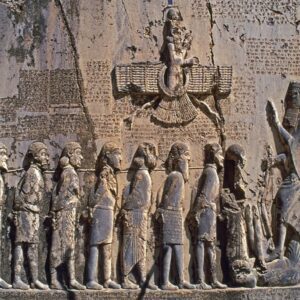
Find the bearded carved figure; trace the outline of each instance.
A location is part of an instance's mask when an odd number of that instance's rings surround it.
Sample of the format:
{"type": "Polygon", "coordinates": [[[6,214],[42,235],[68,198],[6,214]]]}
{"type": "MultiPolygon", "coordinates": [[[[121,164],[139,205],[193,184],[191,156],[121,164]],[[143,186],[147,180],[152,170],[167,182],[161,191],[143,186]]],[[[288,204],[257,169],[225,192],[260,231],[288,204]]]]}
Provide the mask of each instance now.
{"type": "Polygon", "coordinates": [[[164,184],[162,196],[157,213],[157,217],[161,225],[162,240],[163,246],[163,259],[162,282],[161,288],[164,290],[189,289],[193,289],[196,287],[184,280],[183,237],[183,204],[185,189],[185,182],[187,182],[189,178],[189,171],[190,151],[187,145],[183,143],[175,143],[172,146],[165,164],[168,176],[164,184]],[[172,256],[175,256],[176,265],[179,278],[178,286],[172,284],[169,280],[172,256]]]}
{"type": "Polygon", "coordinates": [[[97,179],[94,191],[89,202],[91,225],[91,229],[89,243],[88,272],[88,281],[86,285],[88,289],[96,289],[101,290],[103,286],[98,283],[98,278],[99,253],[100,249],[103,259],[103,267],[104,287],[106,288],[120,289],[122,287],[111,279],[112,247],[114,223],[118,192],[116,173],[120,170],[122,157],[120,147],[114,143],[109,142],[104,144],[98,157],[96,169],[97,179]]]}
{"type": "Polygon", "coordinates": [[[53,190],[51,210],[52,217],[52,238],[50,264],[51,280],[51,288],[56,289],[63,289],[63,285],[58,279],[57,267],[63,266],[66,270],[63,275],[68,275],[68,284],[69,288],[81,290],[86,288],[78,282],[75,277],[75,237],[77,221],[77,207],[80,201],[80,185],[78,175],[76,171],[81,165],[82,158],[81,147],[77,142],[70,142],[65,145],[59,163],[60,170],[61,172],[58,181],[53,190]]]}
{"type": "MultiPolygon", "coordinates": [[[[4,174],[8,169],[7,163],[8,159],[8,153],[7,148],[4,144],[0,143],[0,228],[2,228],[2,214],[3,208],[5,201],[5,191],[4,174]]],[[[11,285],[7,283],[1,278],[0,279],[0,288],[6,289],[11,288],[11,285]]],[[[0,233],[1,235],[1,230],[0,233]]],[[[1,242],[0,244],[1,246],[1,242]]]]}
{"type": "Polygon", "coordinates": [[[137,270],[139,278],[139,286],[155,290],[157,286],[146,281],[146,254],[148,213],[151,205],[151,197],[152,181],[149,173],[155,168],[157,159],[156,149],[154,145],[150,143],[141,143],[138,147],[133,159],[131,167],[133,174],[127,195],[124,195],[124,202],[122,206],[121,216],[123,233],[122,238],[122,274],[123,278],[122,287],[126,289],[136,289],[140,287],[129,280],[129,274],[135,269],[137,270]]]}
{"type": "Polygon", "coordinates": [[[223,167],[224,160],[222,147],[218,144],[207,144],[205,147],[205,166],[198,183],[198,188],[190,220],[190,228],[194,236],[196,247],[196,257],[197,263],[198,283],[197,288],[201,289],[222,288],[226,288],[227,286],[219,282],[216,275],[216,254],[215,247],[216,235],[217,207],[216,203],[219,198],[220,190],[220,182],[218,173],[223,167]],[[206,251],[209,264],[209,266],[211,285],[205,283],[204,261],[206,251]]]}
{"type": "Polygon", "coordinates": [[[14,260],[14,273],[13,288],[27,290],[30,286],[23,282],[21,278],[21,272],[24,262],[24,251],[27,250],[26,256],[28,259],[28,263],[32,280],[31,284],[32,288],[45,289],[43,290],[49,289],[48,285],[41,283],[38,279],[38,262],[39,228],[40,208],[44,199],[44,185],[43,172],[49,168],[49,156],[47,146],[43,143],[39,142],[35,142],[30,145],[27,155],[29,164],[29,168],[19,182],[16,192],[13,210],[15,228],[16,232],[15,237],[14,260]]]}

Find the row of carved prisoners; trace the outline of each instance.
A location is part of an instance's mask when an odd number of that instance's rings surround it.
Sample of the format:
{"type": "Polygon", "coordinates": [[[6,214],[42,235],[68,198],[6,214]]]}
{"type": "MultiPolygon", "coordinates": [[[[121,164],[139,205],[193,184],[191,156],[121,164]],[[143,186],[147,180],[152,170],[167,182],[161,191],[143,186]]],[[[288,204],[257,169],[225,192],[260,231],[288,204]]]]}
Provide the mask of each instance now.
{"type": "MultiPolygon", "coordinates": [[[[87,288],[97,290],[105,288],[120,289],[134,289],[143,288],[168,290],[187,289],[223,289],[227,287],[217,276],[216,253],[217,225],[222,223],[224,250],[220,260],[226,262],[224,281],[231,286],[245,287],[287,285],[299,284],[300,245],[297,235],[291,238],[287,234],[290,229],[295,233],[299,232],[299,218],[298,213],[300,184],[299,177],[299,138],[298,127],[299,119],[300,83],[291,82],[286,99],[286,111],[282,125],[279,120],[276,109],[272,102],[268,102],[267,113],[270,124],[278,133],[283,144],[287,150],[276,157],[269,156],[265,159],[266,171],[265,189],[268,189],[267,179],[271,168],[284,163],[286,174],[276,196],[277,215],[275,221],[277,229],[274,235],[264,200],[264,194],[252,200],[247,197],[247,175],[244,171],[246,156],[243,148],[235,143],[224,151],[218,143],[206,144],[204,151],[204,169],[197,183],[197,191],[187,217],[183,220],[183,203],[185,195],[185,185],[189,178],[190,149],[187,144],[179,142],[172,145],[164,165],[167,177],[160,192],[156,211],[153,217],[159,229],[160,243],[162,258],[157,285],[149,279],[146,261],[146,246],[149,232],[148,223],[152,192],[151,172],[156,168],[158,152],[155,145],[148,142],[140,143],[133,157],[130,169],[132,173],[129,187],[123,195],[122,207],[116,216],[116,202],[118,191],[117,174],[121,169],[122,149],[112,141],[104,144],[98,156],[96,167],[97,180],[90,194],[88,205],[81,216],[88,221],[90,229],[88,240],[87,275],[85,285],[78,282],[75,275],[75,228],[78,221],[77,208],[80,201],[80,185],[77,171],[81,166],[82,156],[80,143],[68,142],[62,152],[57,169],[57,177],[52,193],[50,214],[52,222],[52,230],[49,271],[51,289],[63,289],[64,285],[61,279],[61,275],[69,288],[82,290],[87,288]],[[183,225],[185,221],[188,225],[195,253],[196,276],[193,284],[184,279],[183,225]],[[120,284],[113,280],[111,272],[113,233],[116,217],[122,228],[120,244],[121,280],[120,284]],[[172,262],[175,262],[178,278],[172,283],[170,272],[172,262]],[[103,284],[99,284],[99,255],[102,255],[103,284]],[[60,274],[59,268],[63,263],[68,271],[60,274]],[[130,276],[133,272],[138,275],[135,283],[130,276]],[[208,264],[208,273],[205,272],[204,261],[208,264]]],[[[13,286],[0,279],[1,288],[12,288],[25,290],[30,288],[49,289],[48,285],[40,281],[38,272],[39,216],[45,188],[43,174],[49,167],[49,157],[47,146],[41,142],[32,142],[25,158],[29,163],[16,189],[13,207],[13,221],[15,232],[13,244],[13,286]],[[30,276],[28,280],[29,285],[23,281],[21,274],[25,257],[28,261],[30,276]]],[[[1,169],[0,184],[1,208],[4,204],[4,174],[7,169],[8,155],[6,145],[0,144],[0,165],[1,169]]]]}

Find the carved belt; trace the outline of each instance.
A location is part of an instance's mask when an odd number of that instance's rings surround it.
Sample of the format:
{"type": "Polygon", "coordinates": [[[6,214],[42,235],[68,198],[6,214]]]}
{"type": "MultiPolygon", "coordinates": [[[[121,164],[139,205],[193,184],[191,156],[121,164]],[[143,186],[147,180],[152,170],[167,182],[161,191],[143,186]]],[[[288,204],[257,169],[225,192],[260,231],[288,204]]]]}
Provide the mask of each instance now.
{"type": "Polygon", "coordinates": [[[98,205],[97,206],[96,204],[95,209],[101,208],[100,209],[110,210],[114,210],[114,208],[110,206],[98,205]]]}
{"type": "Polygon", "coordinates": [[[182,208],[174,207],[172,206],[168,206],[163,208],[167,210],[178,211],[182,211],[182,208]]]}

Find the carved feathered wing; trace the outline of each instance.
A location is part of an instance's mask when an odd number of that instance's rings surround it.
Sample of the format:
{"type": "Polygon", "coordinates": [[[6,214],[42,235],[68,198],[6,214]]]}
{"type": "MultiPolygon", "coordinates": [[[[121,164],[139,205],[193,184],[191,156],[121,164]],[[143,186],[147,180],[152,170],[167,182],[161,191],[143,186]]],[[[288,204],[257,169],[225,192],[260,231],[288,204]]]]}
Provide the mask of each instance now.
{"type": "Polygon", "coordinates": [[[225,95],[231,92],[232,67],[222,67],[195,65],[185,72],[185,88],[184,93],[173,95],[168,94],[166,85],[166,91],[162,86],[165,80],[163,70],[166,68],[164,64],[158,63],[144,62],[146,63],[136,63],[120,65],[116,66],[115,71],[115,75],[117,92],[122,94],[126,93],[133,94],[153,95],[154,96],[161,95],[159,102],[153,113],[153,118],[163,123],[170,124],[183,124],[192,120],[197,116],[198,112],[191,100],[188,94],[193,94],[194,96],[207,95],[217,92],[220,95],[225,95]]]}
{"type": "Polygon", "coordinates": [[[143,63],[136,63],[120,65],[116,66],[115,70],[116,84],[118,93],[139,93],[144,94],[155,95],[159,94],[158,79],[158,75],[163,66],[163,63],[154,63],[147,62],[143,63]]]}

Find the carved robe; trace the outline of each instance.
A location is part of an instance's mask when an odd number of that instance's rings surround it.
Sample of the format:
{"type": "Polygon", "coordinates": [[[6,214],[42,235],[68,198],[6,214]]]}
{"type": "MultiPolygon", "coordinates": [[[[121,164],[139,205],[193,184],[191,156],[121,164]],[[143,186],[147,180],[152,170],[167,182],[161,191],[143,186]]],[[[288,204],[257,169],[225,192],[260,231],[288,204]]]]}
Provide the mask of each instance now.
{"type": "Polygon", "coordinates": [[[18,243],[24,242],[29,243],[39,243],[39,221],[40,203],[42,202],[44,190],[44,180],[41,171],[39,167],[32,164],[21,180],[18,185],[17,190],[15,197],[14,208],[14,221],[16,232],[15,242],[18,243]]]}
{"type": "Polygon", "coordinates": [[[214,241],[216,238],[216,202],[218,198],[219,194],[219,186],[220,184],[216,166],[211,164],[207,164],[199,180],[198,186],[198,190],[194,206],[194,210],[196,213],[197,233],[197,239],[205,241],[214,241]]]}
{"type": "Polygon", "coordinates": [[[122,251],[123,271],[124,275],[129,274],[133,267],[139,262],[143,263],[146,257],[147,226],[148,220],[148,211],[151,204],[151,189],[152,183],[151,178],[147,169],[140,169],[137,170],[131,183],[130,189],[128,197],[125,201],[123,208],[123,246],[122,251]]]}
{"type": "Polygon", "coordinates": [[[185,187],[184,179],[181,173],[177,171],[172,171],[168,176],[165,183],[163,191],[162,199],[160,207],[160,212],[162,220],[162,238],[164,244],[183,244],[183,225],[182,208],[184,196],[184,185],[185,187]]]}
{"type": "Polygon", "coordinates": [[[300,205],[300,142],[300,133],[296,133],[294,137],[288,134],[285,129],[281,127],[280,132],[286,144],[285,144],[287,151],[285,157],[283,154],[284,161],[287,171],[287,175],[284,179],[276,195],[276,203],[278,216],[281,222],[284,222],[290,225],[299,233],[300,231],[300,219],[299,215],[300,205]]]}
{"type": "Polygon", "coordinates": [[[51,209],[54,215],[53,220],[51,259],[52,267],[56,267],[67,260],[74,259],[75,245],[75,234],[77,219],[76,209],[80,198],[80,188],[78,175],[75,170],[71,165],[67,165],[63,170],[59,180],[53,191],[52,200],[52,207],[51,209]]]}
{"type": "Polygon", "coordinates": [[[90,240],[90,245],[104,244],[108,244],[112,243],[113,232],[114,218],[114,208],[116,203],[117,191],[117,182],[112,168],[106,165],[101,172],[99,176],[95,193],[90,204],[93,208],[93,214],[91,227],[90,240]]]}

